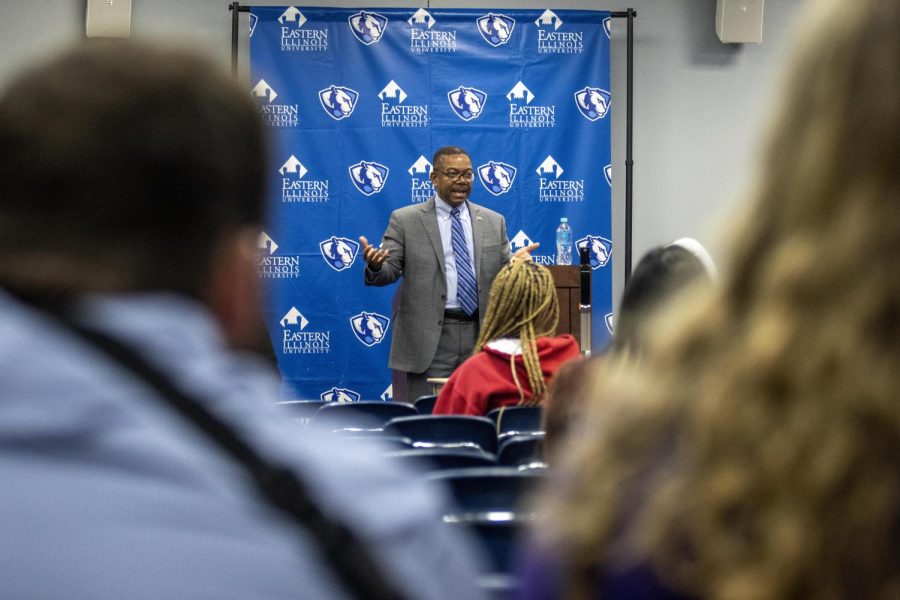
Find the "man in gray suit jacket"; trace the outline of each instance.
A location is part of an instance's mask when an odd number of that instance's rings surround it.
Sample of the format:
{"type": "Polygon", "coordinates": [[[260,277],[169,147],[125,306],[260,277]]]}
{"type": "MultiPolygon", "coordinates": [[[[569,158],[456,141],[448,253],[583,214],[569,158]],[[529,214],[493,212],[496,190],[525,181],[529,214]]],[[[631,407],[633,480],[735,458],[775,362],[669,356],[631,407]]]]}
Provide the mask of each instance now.
{"type": "MultiPolygon", "coordinates": [[[[396,310],[389,362],[390,368],[407,373],[408,401],[432,392],[427,377],[446,377],[472,353],[478,335],[478,325],[486,310],[491,283],[501,268],[512,259],[503,215],[467,200],[475,177],[470,157],[462,148],[451,146],[439,149],[434,155],[430,177],[437,195],[425,203],[403,207],[393,212],[379,248],[369,244],[365,237],[360,237],[366,262],[365,285],[386,286],[403,277],[396,310]]],[[[530,260],[530,254],[539,244],[533,244],[516,252],[515,259],[530,260]]]]}

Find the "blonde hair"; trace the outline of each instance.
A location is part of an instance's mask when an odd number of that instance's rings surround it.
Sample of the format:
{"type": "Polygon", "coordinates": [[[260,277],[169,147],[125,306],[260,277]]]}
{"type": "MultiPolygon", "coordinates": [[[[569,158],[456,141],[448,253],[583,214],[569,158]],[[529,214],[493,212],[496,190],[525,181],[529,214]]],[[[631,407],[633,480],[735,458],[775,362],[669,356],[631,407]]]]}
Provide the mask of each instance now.
{"type": "MultiPolygon", "coordinates": [[[[488,307],[474,351],[481,351],[489,341],[506,337],[516,337],[520,341],[524,365],[532,395],[529,403],[539,403],[546,390],[537,351],[537,337],[552,335],[556,329],[559,317],[559,305],[551,273],[547,268],[528,261],[514,260],[499,272],[492,285],[489,296],[488,307]]],[[[519,380],[515,366],[515,352],[510,357],[510,369],[520,397],[520,404],[526,404],[525,392],[519,380]]]]}
{"type": "MultiPolygon", "coordinates": [[[[900,168],[900,4],[894,0],[861,0],[848,10],[842,2],[816,2],[789,76],[781,110],[772,130],[754,206],[735,241],[732,266],[720,289],[689,300],[690,312],[673,324],[662,319],[640,374],[605,377],[606,399],[591,406],[592,435],[573,447],[568,467],[580,475],[565,493],[547,493],[548,535],[570,559],[565,576],[572,597],[591,596],[599,571],[617,559],[650,564],[665,584],[696,596],[734,600],[794,597],[900,597],[900,569],[897,562],[900,497],[900,168]]],[[[671,309],[671,316],[683,312],[686,304],[671,309]]]]}

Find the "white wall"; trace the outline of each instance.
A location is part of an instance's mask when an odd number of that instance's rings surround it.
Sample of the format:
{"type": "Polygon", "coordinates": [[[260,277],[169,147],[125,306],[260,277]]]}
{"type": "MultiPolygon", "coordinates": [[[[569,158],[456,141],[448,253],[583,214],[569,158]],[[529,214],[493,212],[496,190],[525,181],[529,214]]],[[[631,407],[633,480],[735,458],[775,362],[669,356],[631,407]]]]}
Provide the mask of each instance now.
{"type": "MultiPolygon", "coordinates": [[[[639,12],[635,21],[634,102],[634,262],[650,247],[687,235],[697,237],[720,259],[720,236],[716,233],[734,212],[744,186],[753,173],[760,129],[766,116],[785,50],[790,47],[790,27],[802,3],[798,0],[766,0],[762,45],[722,45],[714,33],[715,0],[609,0],[602,2],[580,0],[546,3],[499,0],[449,0],[431,2],[431,7],[543,7],[623,10],[630,6],[639,12]]],[[[84,0],[0,0],[0,87],[16,69],[39,54],[84,35],[84,0]]],[[[132,0],[132,35],[151,36],[198,45],[228,64],[230,57],[231,16],[227,0],[132,0]]],[[[614,219],[620,225],[613,235],[619,259],[623,242],[625,121],[624,116],[625,65],[625,20],[616,20],[613,27],[612,62],[613,92],[614,219]]],[[[422,6],[423,2],[373,0],[364,6],[422,6]]],[[[306,5],[361,6],[360,2],[330,0],[302,2],[306,5]]],[[[620,294],[623,268],[621,259],[616,265],[617,299],[620,294]]],[[[263,5],[277,3],[254,1],[244,3],[263,5]]]]}

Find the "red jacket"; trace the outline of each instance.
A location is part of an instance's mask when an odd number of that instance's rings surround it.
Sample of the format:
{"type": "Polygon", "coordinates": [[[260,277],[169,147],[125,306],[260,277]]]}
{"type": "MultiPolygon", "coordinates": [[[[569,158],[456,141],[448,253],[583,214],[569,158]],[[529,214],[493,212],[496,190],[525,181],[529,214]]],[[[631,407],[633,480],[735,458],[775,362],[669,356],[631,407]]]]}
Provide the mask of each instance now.
{"type": "MultiPolygon", "coordinates": [[[[489,411],[502,406],[515,406],[521,401],[510,368],[510,352],[497,349],[504,341],[492,341],[479,352],[468,359],[454,371],[440,393],[432,414],[486,415],[489,411]]],[[[538,356],[545,383],[549,381],[562,363],[579,356],[579,343],[569,334],[550,338],[544,337],[537,339],[538,356]]],[[[522,357],[520,352],[515,359],[517,376],[525,394],[526,403],[532,395],[522,357]]]]}

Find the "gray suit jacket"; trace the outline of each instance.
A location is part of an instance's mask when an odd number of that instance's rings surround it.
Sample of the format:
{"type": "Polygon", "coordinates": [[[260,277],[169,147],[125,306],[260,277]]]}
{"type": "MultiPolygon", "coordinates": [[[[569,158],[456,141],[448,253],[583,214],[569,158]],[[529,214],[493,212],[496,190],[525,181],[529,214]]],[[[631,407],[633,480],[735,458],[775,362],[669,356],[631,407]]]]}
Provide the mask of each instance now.
{"type": "MultiPolygon", "coordinates": [[[[436,353],[443,322],[443,313],[446,302],[446,285],[443,249],[438,225],[434,197],[425,203],[403,207],[393,212],[382,240],[382,247],[389,250],[389,257],[377,273],[365,268],[365,285],[385,286],[392,283],[402,276],[403,280],[395,310],[389,367],[395,370],[418,373],[424,372],[430,365],[436,353]]],[[[490,286],[499,271],[511,258],[504,217],[498,213],[468,201],[473,233],[474,259],[478,290],[479,314],[481,319],[486,311],[490,286]]]]}

